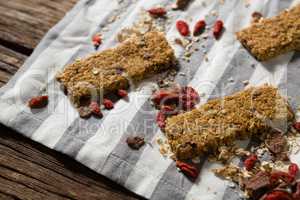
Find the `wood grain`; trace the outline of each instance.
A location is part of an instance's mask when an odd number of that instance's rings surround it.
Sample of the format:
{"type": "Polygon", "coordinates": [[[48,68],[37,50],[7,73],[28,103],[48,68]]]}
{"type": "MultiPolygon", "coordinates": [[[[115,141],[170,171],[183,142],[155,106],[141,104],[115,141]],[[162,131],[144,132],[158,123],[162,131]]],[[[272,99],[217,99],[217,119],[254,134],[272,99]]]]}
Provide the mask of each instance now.
{"type": "Polygon", "coordinates": [[[33,49],[38,43],[45,33],[64,16],[67,10],[68,11],[78,0],[0,0],[0,38],[5,41],[9,43],[15,43],[18,45],[28,49],[33,49]]]}
{"type": "Polygon", "coordinates": [[[96,173],[90,170],[74,160],[64,155],[49,149],[18,134],[0,124],[1,135],[0,140],[0,194],[21,199],[95,199],[99,199],[103,200],[108,199],[115,200],[138,199],[137,197],[111,181],[96,173]]]}
{"type": "MultiPolygon", "coordinates": [[[[77,199],[88,200],[92,199],[111,200],[131,200],[142,199],[104,177],[90,170],[67,156],[49,149],[24,137],[10,129],[0,124],[0,200],[7,200],[19,199],[30,200],[41,199],[46,200],[77,199]]],[[[64,15],[78,0],[5,0],[0,2],[0,87],[6,83],[16,72],[21,66],[37,44],[44,35],[55,23],[61,19],[64,15]]]]}

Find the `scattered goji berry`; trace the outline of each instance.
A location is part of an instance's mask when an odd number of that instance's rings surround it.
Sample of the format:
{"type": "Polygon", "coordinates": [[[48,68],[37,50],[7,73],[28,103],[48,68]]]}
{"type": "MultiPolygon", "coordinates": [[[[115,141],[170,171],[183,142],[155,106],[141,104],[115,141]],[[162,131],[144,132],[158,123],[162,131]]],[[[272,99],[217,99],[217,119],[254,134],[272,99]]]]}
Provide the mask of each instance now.
{"type": "Polygon", "coordinates": [[[124,90],[120,89],[119,91],[118,89],[118,96],[122,97],[123,98],[128,96],[128,94],[126,90],[124,90]]]}
{"type": "Polygon", "coordinates": [[[157,121],[158,127],[163,130],[164,130],[166,124],[165,120],[166,122],[166,117],[164,113],[161,111],[159,111],[156,118],[156,123],[157,121]]]}
{"type": "Polygon", "coordinates": [[[155,92],[152,96],[152,100],[156,106],[160,105],[164,105],[170,103],[177,102],[179,99],[179,93],[178,91],[170,90],[166,90],[162,89],[155,92]]]}
{"type": "Polygon", "coordinates": [[[253,155],[255,154],[251,155],[244,161],[244,165],[246,169],[246,170],[250,171],[248,170],[254,169],[252,168],[256,165],[255,164],[258,160],[257,155],[253,155]]]}
{"type": "Polygon", "coordinates": [[[223,22],[221,20],[217,20],[214,25],[213,30],[213,34],[215,38],[215,39],[219,39],[222,33],[223,29],[223,22]]]}
{"type": "Polygon", "coordinates": [[[195,103],[192,101],[183,101],[182,104],[182,109],[185,111],[189,111],[195,108],[195,103]]]}
{"type": "Polygon", "coordinates": [[[292,198],[289,193],[282,191],[272,191],[272,192],[266,195],[263,199],[264,200],[292,200],[292,198]]]}
{"type": "Polygon", "coordinates": [[[270,178],[270,182],[273,184],[277,183],[280,179],[281,180],[287,183],[292,183],[294,181],[294,177],[289,174],[285,172],[279,171],[275,171],[271,173],[270,178]]]}
{"type": "Polygon", "coordinates": [[[92,39],[94,47],[97,49],[98,49],[98,48],[101,44],[102,43],[102,39],[100,34],[95,34],[97,35],[94,35],[92,39]]]}
{"type": "Polygon", "coordinates": [[[114,106],[113,102],[111,100],[107,99],[103,99],[103,104],[106,109],[112,109],[114,106]]]}
{"type": "Polygon", "coordinates": [[[42,108],[46,106],[47,106],[48,102],[48,96],[46,95],[42,96],[33,97],[28,103],[28,106],[31,108],[42,108]]]}
{"type": "Polygon", "coordinates": [[[164,8],[160,7],[156,8],[152,8],[148,10],[149,14],[155,17],[164,17],[167,13],[167,12],[164,8]]]}
{"type": "Polygon", "coordinates": [[[296,177],[299,171],[299,168],[297,164],[293,163],[292,163],[289,165],[288,172],[291,176],[296,177]]]}
{"type": "Polygon", "coordinates": [[[100,107],[97,102],[93,102],[95,101],[91,102],[89,106],[91,110],[92,114],[94,114],[96,116],[101,118],[102,116],[103,118],[103,115],[101,111],[100,107]]]}
{"type": "Polygon", "coordinates": [[[188,177],[193,181],[194,181],[198,178],[199,174],[199,171],[195,166],[188,163],[187,163],[180,161],[176,161],[176,165],[182,172],[184,174],[188,177]]]}
{"type": "Polygon", "coordinates": [[[193,35],[195,36],[199,35],[204,32],[206,25],[205,21],[204,20],[200,20],[197,22],[196,23],[194,27],[193,35]]]}
{"type": "Polygon", "coordinates": [[[174,115],[178,113],[174,108],[168,105],[162,105],[160,110],[161,110],[162,113],[167,116],[172,115],[174,115]]]}
{"type": "Polygon", "coordinates": [[[136,136],[134,137],[128,137],[126,140],[126,142],[131,149],[138,150],[145,144],[144,138],[136,136]]]}
{"type": "Polygon", "coordinates": [[[300,131],[300,122],[297,122],[293,124],[293,126],[299,133],[300,131]]]}
{"type": "Polygon", "coordinates": [[[179,32],[182,36],[188,36],[190,33],[189,27],[187,23],[186,22],[182,20],[178,20],[176,23],[176,27],[179,32]]]}
{"type": "Polygon", "coordinates": [[[182,98],[183,101],[191,101],[195,103],[198,103],[200,101],[200,97],[198,93],[194,88],[187,86],[185,87],[183,87],[182,90],[181,89],[183,95],[182,98]]]}

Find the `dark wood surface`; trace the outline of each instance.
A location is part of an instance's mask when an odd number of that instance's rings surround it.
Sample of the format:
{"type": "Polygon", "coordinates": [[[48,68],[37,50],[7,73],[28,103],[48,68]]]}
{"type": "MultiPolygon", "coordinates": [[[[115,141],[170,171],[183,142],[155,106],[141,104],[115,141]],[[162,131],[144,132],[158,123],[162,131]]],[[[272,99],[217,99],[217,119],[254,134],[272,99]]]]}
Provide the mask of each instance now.
{"type": "MultiPolygon", "coordinates": [[[[77,162],[66,156],[45,147],[24,137],[0,124],[0,199],[27,199],[25,200],[46,199],[56,200],[65,199],[79,199],[90,200],[99,199],[103,200],[107,199],[112,200],[141,199],[120,186],[102,176],[95,173],[77,162]]],[[[35,47],[46,32],[66,14],[78,0],[0,0],[0,86],[4,85],[22,65],[25,60],[32,52],[35,47]]]]}

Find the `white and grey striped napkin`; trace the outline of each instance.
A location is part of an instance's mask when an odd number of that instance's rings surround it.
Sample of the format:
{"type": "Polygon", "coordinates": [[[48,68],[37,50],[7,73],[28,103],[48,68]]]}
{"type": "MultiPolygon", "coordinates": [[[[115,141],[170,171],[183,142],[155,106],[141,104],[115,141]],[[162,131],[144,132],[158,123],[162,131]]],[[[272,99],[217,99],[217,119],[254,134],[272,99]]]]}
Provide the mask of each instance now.
{"type": "MultiPolygon", "coordinates": [[[[90,168],[124,186],[130,190],[146,198],[158,200],[170,199],[175,200],[185,199],[189,200],[198,199],[208,200],[217,199],[235,200],[240,198],[234,189],[228,187],[226,182],[216,177],[209,171],[219,165],[208,161],[204,158],[200,159],[201,173],[195,183],[190,182],[186,177],[179,173],[171,159],[164,157],[160,154],[156,138],[164,136],[155,123],[156,110],[151,106],[149,101],[151,84],[146,84],[139,90],[129,92],[129,102],[121,100],[116,103],[114,109],[110,111],[105,111],[102,119],[91,118],[87,120],[81,119],[59,87],[54,75],[67,64],[79,57],[83,57],[95,51],[91,43],[91,37],[97,32],[102,32],[104,39],[100,50],[116,45],[115,36],[122,28],[131,26],[136,20],[141,8],[147,9],[157,5],[169,6],[174,2],[167,0],[82,0],[45,36],[32,55],[7,85],[0,89],[0,122],[26,136],[51,148],[64,153],[72,157],[90,168]],[[32,113],[26,104],[31,97],[46,93],[50,96],[48,108],[32,113]],[[124,142],[129,135],[142,135],[150,145],[146,145],[138,151],[131,151],[124,142]],[[113,15],[120,16],[115,22],[108,23],[113,15]]],[[[269,83],[278,86],[283,93],[292,97],[292,104],[294,109],[299,104],[300,88],[300,54],[292,52],[265,63],[258,62],[245,51],[236,39],[234,33],[249,24],[251,15],[254,11],[259,11],[265,16],[272,16],[296,3],[292,0],[252,0],[247,7],[244,0],[226,0],[224,4],[220,4],[218,0],[194,0],[186,11],[173,11],[168,15],[173,23],[166,28],[167,37],[172,45],[181,64],[181,71],[187,76],[177,76],[176,81],[181,84],[193,86],[200,94],[205,94],[202,98],[201,103],[218,96],[226,95],[244,88],[243,81],[249,80],[250,85],[258,85],[264,83],[269,83]],[[189,63],[185,62],[181,58],[183,50],[171,42],[179,35],[174,27],[176,19],[184,19],[189,20],[191,24],[205,17],[210,27],[216,18],[223,19],[226,30],[219,41],[210,38],[199,43],[199,51],[193,54],[189,63]],[[214,18],[209,13],[217,11],[218,16],[214,18]],[[203,59],[206,53],[208,59],[203,59]]],[[[292,157],[294,161],[300,161],[300,154],[292,157]]]]}

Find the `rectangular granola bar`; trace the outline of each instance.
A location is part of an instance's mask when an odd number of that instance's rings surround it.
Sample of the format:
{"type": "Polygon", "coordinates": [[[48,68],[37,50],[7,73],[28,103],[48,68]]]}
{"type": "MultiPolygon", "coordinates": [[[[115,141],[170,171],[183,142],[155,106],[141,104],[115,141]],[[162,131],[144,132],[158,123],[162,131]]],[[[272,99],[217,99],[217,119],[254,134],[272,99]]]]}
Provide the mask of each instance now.
{"type": "Polygon", "coordinates": [[[154,32],[149,32],[140,37],[133,37],[123,42],[116,47],[92,55],[87,58],[77,61],[67,66],[62,73],[57,75],[57,79],[65,88],[72,101],[76,106],[80,106],[80,100],[94,95],[105,94],[121,89],[125,89],[129,87],[130,82],[134,82],[139,81],[149,76],[167,69],[174,65],[175,58],[174,53],[163,33],[152,31],[154,32]]]}
{"type": "Polygon", "coordinates": [[[276,124],[280,122],[284,124],[293,120],[294,116],[286,100],[279,94],[277,88],[265,85],[258,87],[253,87],[226,97],[210,100],[199,108],[193,110],[167,119],[165,131],[167,138],[172,150],[178,159],[187,159],[208,153],[217,153],[220,146],[233,145],[236,139],[240,139],[245,138],[262,133],[271,129],[270,126],[271,123],[276,124]]]}
{"type": "Polygon", "coordinates": [[[277,16],[270,18],[266,19],[262,19],[257,22],[253,23],[250,27],[244,29],[237,33],[237,37],[244,47],[248,49],[254,57],[261,61],[264,61],[275,57],[281,54],[296,50],[300,50],[300,4],[287,11],[283,11],[277,16]]]}

